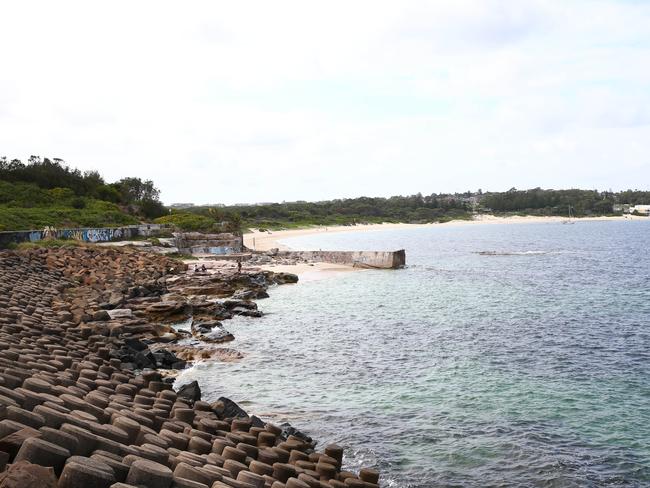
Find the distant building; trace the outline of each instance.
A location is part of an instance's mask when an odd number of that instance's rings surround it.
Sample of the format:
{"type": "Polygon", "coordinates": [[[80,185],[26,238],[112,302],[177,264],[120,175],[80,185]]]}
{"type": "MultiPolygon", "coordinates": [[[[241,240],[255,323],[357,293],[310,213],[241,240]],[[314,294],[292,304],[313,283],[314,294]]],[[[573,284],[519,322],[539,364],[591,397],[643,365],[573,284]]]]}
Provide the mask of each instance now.
{"type": "Polygon", "coordinates": [[[613,204],[612,209],[613,213],[629,213],[630,204],[613,204]]]}
{"type": "Polygon", "coordinates": [[[629,213],[636,213],[641,215],[650,216],[650,205],[637,205],[633,206],[629,206],[629,213]]]}
{"type": "Polygon", "coordinates": [[[181,209],[190,208],[196,206],[192,203],[174,203],[170,205],[170,208],[181,209]]]}

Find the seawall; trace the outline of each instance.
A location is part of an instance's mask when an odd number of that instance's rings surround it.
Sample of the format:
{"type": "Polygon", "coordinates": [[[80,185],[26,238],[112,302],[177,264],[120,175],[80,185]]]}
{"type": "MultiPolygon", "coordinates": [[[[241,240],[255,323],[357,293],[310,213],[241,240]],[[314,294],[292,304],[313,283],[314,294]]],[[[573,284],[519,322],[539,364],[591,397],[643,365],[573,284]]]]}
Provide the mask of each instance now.
{"type": "Polygon", "coordinates": [[[405,266],[406,262],[405,250],[398,250],[396,251],[279,251],[276,256],[291,259],[300,259],[315,262],[322,262],[336,264],[347,265],[362,268],[387,269],[396,269],[405,266]]]}

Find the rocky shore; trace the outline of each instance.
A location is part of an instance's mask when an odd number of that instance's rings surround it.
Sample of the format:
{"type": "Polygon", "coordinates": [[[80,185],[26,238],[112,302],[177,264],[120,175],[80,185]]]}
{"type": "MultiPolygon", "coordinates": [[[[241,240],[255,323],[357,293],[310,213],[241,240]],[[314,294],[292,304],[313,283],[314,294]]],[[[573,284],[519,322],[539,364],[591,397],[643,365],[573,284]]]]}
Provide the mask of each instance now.
{"type": "Polygon", "coordinates": [[[194,383],[175,390],[169,372],[185,368],[189,362],[206,358],[237,359],[237,352],[222,345],[233,338],[222,322],[235,315],[260,316],[254,300],[266,296],[268,285],[297,281],[294,275],[256,270],[219,269],[195,272],[177,260],[136,250],[92,247],[0,251],[0,488],[117,488],[140,487],[163,488],[304,488],[378,487],[378,472],[366,468],[356,474],[342,470],[343,448],[328,444],[320,453],[312,440],[289,426],[275,426],[247,413],[225,397],[211,403],[202,400],[199,384],[194,383]]]}

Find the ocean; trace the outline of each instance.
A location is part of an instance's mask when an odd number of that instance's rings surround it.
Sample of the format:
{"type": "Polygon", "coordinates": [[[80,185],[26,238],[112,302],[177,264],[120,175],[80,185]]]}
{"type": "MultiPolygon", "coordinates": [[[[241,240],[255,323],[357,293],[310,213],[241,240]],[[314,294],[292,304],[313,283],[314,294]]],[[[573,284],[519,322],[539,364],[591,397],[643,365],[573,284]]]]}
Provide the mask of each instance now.
{"type": "Polygon", "coordinates": [[[383,487],[479,486],[540,487],[650,486],[650,221],[578,221],[573,225],[547,223],[446,226],[354,233],[324,233],[285,240],[286,244],[297,249],[350,250],[407,250],[406,269],[357,271],[270,289],[271,298],[259,301],[262,319],[237,318],[224,323],[237,339],[228,345],[246,356],[235,363],[202,363],[180,375],[181,382],[197,379],[208,401],[226,395],[250,412],[277,423],[286,421],[318,440],[321,447],[332,441],[346,447],[345,465],[353,470],[366,465],[381,470],[383,487]]]}

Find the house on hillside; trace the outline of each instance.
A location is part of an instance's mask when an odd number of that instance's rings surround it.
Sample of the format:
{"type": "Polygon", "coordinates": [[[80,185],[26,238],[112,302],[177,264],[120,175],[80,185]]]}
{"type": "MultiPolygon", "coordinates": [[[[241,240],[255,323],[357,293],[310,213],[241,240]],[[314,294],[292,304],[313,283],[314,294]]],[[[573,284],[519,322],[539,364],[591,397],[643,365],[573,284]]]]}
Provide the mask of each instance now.
{"type": "Polygon", "coordinates": [[[629,211],[630,214],[634,213],[646,216],[650,216],[650,205],[637,205],[633,206],[630,206],[629,211]]]}

